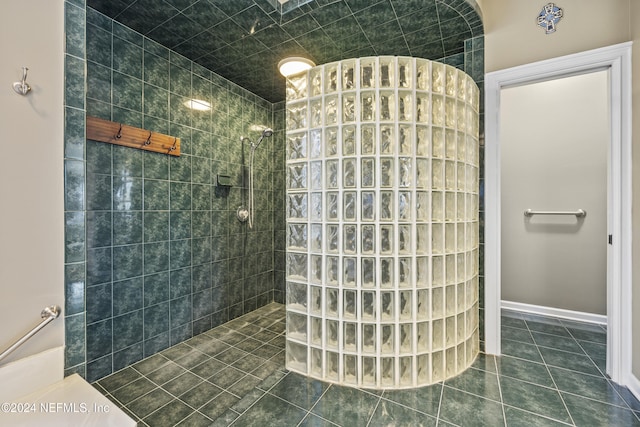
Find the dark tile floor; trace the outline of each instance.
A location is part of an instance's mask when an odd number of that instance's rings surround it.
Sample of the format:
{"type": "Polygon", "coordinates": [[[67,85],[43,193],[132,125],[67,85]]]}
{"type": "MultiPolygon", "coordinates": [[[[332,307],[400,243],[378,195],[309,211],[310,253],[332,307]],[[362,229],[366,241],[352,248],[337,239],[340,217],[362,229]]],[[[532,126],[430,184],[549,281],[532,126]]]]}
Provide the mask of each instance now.
{"type": "Polygon", "coordinates": [[[610,382],[604,374],[606,330],[601,326],[505,311],[503,315],[503,356],[498,358],[481,354],[472,367],[459,376],[431,386],[411,390],[391,391],[360,390],[323,383],[286,371],[284,367],[285,323],[284,306],[274,303],[202,334],[98,381],[94,386],[139,421],[140,426],[160,427],[181,426],[346,426],[561,426],[640,426],[640,404],[629,391],[610,382]]]}

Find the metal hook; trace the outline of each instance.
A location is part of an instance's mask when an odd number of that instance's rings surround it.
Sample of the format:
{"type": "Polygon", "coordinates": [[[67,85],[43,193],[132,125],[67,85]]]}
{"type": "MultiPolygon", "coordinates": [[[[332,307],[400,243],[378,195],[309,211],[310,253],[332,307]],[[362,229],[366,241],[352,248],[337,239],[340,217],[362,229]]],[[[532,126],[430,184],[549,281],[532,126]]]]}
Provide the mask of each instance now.
{"type": "Polygon", "coordinates": [[[122,125],[121,123],[118,131],[116,135],[115,136],[116,139],[120,139],[122,136],[122,125]]]}
{"type": "Polygon", "coordinates": [[[172,146],[169,150],[170,152],[176,150],[177,146],[176,148],[177,141],[177,137],[175,137],[174,140],[174,142],[172,146]]]}
{"type": "Polygon", "coordinates": [[[26,83],[28,67],[22,67],[23,73],[21,81],[13,83],[13,88],[17,93],[22,95],[25,96],[31,89],[30,85],[26,83]]]}
{"type": "Polygon", "coordinates": [[[151,144],[151,139],[152,133],[151,131],[147,139],[144,143],[145,146],[147,146],[151,144]]]}

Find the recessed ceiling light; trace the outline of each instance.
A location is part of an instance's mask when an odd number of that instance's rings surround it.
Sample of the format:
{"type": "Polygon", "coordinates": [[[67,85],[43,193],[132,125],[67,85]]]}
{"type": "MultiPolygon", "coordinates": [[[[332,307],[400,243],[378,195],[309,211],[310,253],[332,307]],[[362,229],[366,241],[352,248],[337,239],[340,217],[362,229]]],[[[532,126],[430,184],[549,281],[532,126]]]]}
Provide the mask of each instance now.
{"type": "Polygon", "coordinates": [[[300,57],[289,57],[280,61],[278,65],[279,70],[282,75],[286,77],[305,71],[315,66],[314,62],[306,58],[300,57]]]}
{"type": "Polygon", "coordinates": [[[191,99],[184,102],[184,105],[191,109],[201,111],[207,111],[211,110],[211,104],[208,102],[203,100],[195,99],[191,99]]]}

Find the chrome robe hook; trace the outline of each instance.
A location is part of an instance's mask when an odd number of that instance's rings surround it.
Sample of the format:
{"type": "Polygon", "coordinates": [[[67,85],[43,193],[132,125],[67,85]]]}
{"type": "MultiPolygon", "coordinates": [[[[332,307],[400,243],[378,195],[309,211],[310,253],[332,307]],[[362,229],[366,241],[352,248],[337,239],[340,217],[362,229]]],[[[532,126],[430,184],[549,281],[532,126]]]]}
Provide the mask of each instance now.
{"type": "Polygon", "coordinates": [[[23,72],[21,81],[13,83],[13,89],[19,94],[24,96],[28,94],[28,93],[31,89],[30,85],[26,82],[28,68],[26,67],[22,67],[23,72]]]}

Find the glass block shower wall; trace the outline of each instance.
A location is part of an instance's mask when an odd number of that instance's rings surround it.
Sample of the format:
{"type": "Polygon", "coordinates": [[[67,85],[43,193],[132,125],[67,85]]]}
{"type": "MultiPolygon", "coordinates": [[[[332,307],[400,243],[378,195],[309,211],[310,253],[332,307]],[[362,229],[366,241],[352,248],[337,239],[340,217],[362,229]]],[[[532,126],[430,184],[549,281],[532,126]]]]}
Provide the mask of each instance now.
{"type": "Polygon", "coordinates": [[[287,302],[287,368],[320,380],[367,388],[408,388],[430,384],[456,375],[471,365],[478,352],[478,177],[479,89],[466,73],[445,64],[408,57],[373,57],[347,60],[319,66],[287,80],[287,253],[286,258],[287,302]]]}

